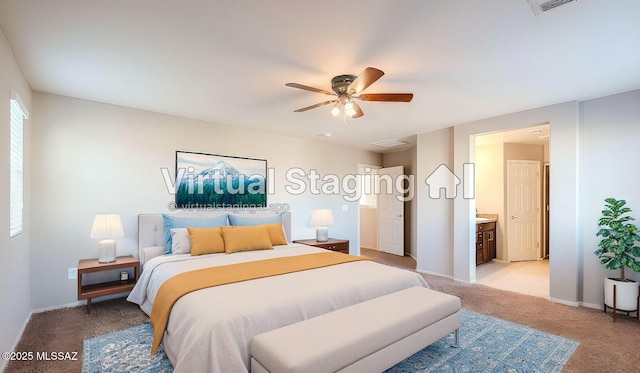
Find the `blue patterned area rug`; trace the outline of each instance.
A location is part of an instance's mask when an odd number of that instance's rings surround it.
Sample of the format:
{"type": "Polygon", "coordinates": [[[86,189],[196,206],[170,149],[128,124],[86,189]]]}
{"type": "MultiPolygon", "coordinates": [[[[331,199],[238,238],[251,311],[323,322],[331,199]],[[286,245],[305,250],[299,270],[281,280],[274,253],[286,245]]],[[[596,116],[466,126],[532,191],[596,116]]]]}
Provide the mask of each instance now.
{"type": "Polygon", "coordinates": [[[155,356],[150,354],[153,337],[153,328],[148,322],[134,327],[84,340],[83,359],[83,373],[114,372],[152,372],[156,373],[173,372],[173,368],[161,344],[155,356]]]}
{"type": "MultiPolygon", "coordinates": [[[[451,347],[454,342],[453,334],[445,337],[396,365],[386,372],[408,372],[560,372],[578,345],[577,342],[499,319],[463,309],[460,336],[459,348],[451,347]]],[[[161,346],[155,356],[149,354],[153,332],[151,324],[143,324],[128,329],[84,340],[83,372],[171,372],[173,368],[161,346]]]]}
{"type": "Polygon", "coordinates": [[[578,346],[578,342],[489,316],[462,309],[462,320],[458,349],[452,346],[455,342],[453,335],[445,337],[401,362],[387,371],[391,373],[410,372],[542,372],[560,372],[570,357],[578,346]]]}

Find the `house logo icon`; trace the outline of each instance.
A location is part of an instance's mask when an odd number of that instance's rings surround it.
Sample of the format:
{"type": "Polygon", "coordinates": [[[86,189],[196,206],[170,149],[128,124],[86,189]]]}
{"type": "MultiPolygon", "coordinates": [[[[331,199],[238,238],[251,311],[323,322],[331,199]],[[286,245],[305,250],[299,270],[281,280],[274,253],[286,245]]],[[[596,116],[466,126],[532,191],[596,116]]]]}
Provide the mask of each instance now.
{"type": "Polygon", "coordinates": [[[463,184],[463,198],[467,199],[471,199],[475,198],[475,165],[470,163],[463,164],[463,178],[462,180],[448,167],[444,164],[442,164],[435,169],[425,180],[425,182],[429,188],[429,198],[434,199],[440,199],[442,196],[443,189],[444,191],[445,198],[452,199],[457,197],[458,184],[463,184]]]}

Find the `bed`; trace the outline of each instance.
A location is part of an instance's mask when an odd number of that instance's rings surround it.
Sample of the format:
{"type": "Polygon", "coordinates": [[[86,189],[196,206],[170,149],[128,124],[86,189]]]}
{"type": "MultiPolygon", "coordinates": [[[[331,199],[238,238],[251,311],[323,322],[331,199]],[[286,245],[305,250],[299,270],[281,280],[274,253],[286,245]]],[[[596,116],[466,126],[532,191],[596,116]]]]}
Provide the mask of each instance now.
{"type": "MultiPolygon", "coordinates": [[[[415,286],[429,287],[424,279],[417,273],[376,263],[372,261],[364,260],[202,289],[185,295],[178,299],[171,310],[162,344],[176,372],[206,371],[211,372],[248,372],[250,368],[250,341],[256,335],[374,298],[415,286]]],[[[263,250],[193,256],[189,254],[162,255],[165,238],[162,214],[139,215],[139,255],[143,269],[140,279],[127,300],[139,305],[144,312],[151,315],[155,298],[159,289],[165,281],[179,274],[201,269],[275,258],[288,257],[325,252],[327,250],[299,244],[275,245],[273,250],[263,250]]],[[[287,241],[291,241],[290,214],[286,213],[280,216],[287,241]]],[[[196,216],[200,218],[220,214],[175,214],[181,217],[196,216]]]]}

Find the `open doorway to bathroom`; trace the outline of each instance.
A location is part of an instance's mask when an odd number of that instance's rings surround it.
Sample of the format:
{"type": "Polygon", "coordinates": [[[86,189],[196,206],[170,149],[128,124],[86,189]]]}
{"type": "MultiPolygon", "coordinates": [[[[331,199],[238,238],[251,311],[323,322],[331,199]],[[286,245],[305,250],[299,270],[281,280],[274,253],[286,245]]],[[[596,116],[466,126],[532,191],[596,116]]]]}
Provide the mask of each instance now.
{"type": "MultiPolygon", "coordinates": [[[[476,208],[480,218],[477,222],[495,219],[495,257],[484,260],[476,268],[476,278],[478,283],[493,287],[541,297],[549,298],[549,248],[548,244],[549,228],[549,180],[550,158],[549,154],[550,124],[546,123],[532,127],[495,133],[476,135],[476,208]]],[[[476,243],[477,247],[482,248],[484,243],[476,243]]],[[[481,230],[489,225],[477,226],[481,230]]]]}

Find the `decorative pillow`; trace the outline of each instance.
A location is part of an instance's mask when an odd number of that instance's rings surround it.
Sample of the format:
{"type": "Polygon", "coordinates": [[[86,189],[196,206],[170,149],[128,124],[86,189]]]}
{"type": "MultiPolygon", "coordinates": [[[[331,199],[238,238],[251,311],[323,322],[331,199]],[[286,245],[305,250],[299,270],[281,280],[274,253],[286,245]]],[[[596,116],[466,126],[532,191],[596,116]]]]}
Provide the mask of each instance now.
{"type": "Polygon", "coordinates": [[[187,228],[172,228],[170,230],[172,241],[172,254],[186,254],[191,252],[191,246],[189,234],[187,228]]]}
{"type": "Polygon", "coordinates": [[[288,243],[284,232],[282,223],[275,223],[271,224],[265,224],[269,232],[270,239],[273,246],[282,245],[287,245],[288,243]]]}
{"type": "Polygon", "coordinates": [[[191,227],[187,228],[191,243],[191,256],[216,253],[225,253],[225,244],[221,232],[221,228],[194,228],[191,227]]]}
{"type": "Polygon", "coordinates": [[[143,265],[150,260],[155,257],[163,255],[165,249],[164,245],[160,246],[154,246],[146,247],[142,248],[142,252],[140,254],[140,263],[143,265]]]}
{"type": "Polygon", "coordinates": [[[226,226],[220,227],[224,241],[225,250],[227,254],[243,251],[273,249],[269,232],[269,230],[266,225],[259,225],[255,226],[226,226]]]}
{"type": "Polygon", "coordinates": [[[265,224],[282,223],[282,215],[283,214],[279,213],[274,215],[260,216],[241,216],[237,215],[229,214],[229,219],[230,225],[235,226],[252,226],[265,224]]]}
{"type": "Polygon", "coordinates": [[[206,228],[213,228],[227,225],[227,214],[223,214],[218,216],[205,218],[193,218],[181,217],[165,214],[163,214],[163,218],[164,224],[166,245],[165,254],[170,254],[172,251],[172,239],[170,231],[173,228],[185,228],[189,227],[206,228]]]}

